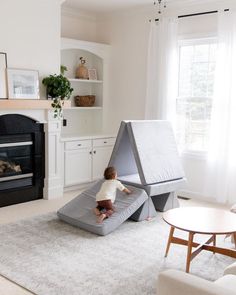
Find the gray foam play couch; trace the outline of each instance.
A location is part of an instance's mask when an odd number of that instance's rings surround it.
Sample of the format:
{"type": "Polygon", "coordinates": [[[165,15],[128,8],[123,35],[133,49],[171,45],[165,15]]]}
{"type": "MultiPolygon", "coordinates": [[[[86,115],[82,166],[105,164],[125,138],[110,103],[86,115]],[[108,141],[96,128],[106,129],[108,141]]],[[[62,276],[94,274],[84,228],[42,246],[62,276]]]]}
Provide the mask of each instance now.
{"type": "Polygon", "coordinates": [[[179,206],[175,191],[182,188],[185,183],[184,173],[177,150],[173,131],[169,122],[165,121],[122,121],[113,151],[110,159],[109,166],[114,166],[118,173],[118,178],[124,183],[131,186],[132,194],[127,196],[118,191],[115,205],[117,209],[115,213],[101,224],[96,224],[96,217],[91,210],[96,206],[95,196],[101,185],[103,180],[98,182],[62,208],[58,212],[59,218],[71,224],[100,235],[105,235],[111,232],[122,223],[129,218],[135,221],[141,221],[156,216],[156,210],[163,211],[179,206]]]}
{"type": "Polygon", "coordinates": [[[175,192],[183,187],[186,181],[185,176],[177,149],[174,134],[170,122],[157,120],[145,121],[123,121],[120,127],[115,145],[110,159],[109,166],[115,166],[117,170],[119,178],[122,182],[144,189],[152,200],[155,210],[164,211],[178,206],[178,201],[176,197],[175,192]]]}

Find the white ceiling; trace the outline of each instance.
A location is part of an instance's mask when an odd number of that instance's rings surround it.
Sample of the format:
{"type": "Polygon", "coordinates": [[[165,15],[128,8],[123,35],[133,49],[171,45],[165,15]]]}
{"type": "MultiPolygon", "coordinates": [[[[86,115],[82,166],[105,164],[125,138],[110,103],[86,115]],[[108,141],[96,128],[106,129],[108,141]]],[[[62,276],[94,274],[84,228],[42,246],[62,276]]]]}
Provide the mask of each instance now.
{"type": "Polygon", "coordinates": [[[63,3],[63,7],[71,7],[87,11],[96,12],[108,12],[135,7],[147,5],[153,6],[153,0],[67,0],[63,3]]]}
{"type": "MultiPolygon", "coordinates": [[[[119,10],[123,10],[131,8],[136,8],[142,6],[148,6],[153,7],[153,4],[154,0],[64,0],[63,7],[73,8],[73,9],[91,12],[98,13],[104,13],[111,12],[119,10]]],[[[167,3],[167,7],[173,7],[174,4],[179,6],[195,4],[199,4],[199,5],[208,3],[224,1],[222,0],[164,0],[162,1],[167,3]]],[[[236,0],[232,0],[230,1],[234,1],[236,0]]],[[[228,0],[223,0],[226,1],[228,0]]]]}

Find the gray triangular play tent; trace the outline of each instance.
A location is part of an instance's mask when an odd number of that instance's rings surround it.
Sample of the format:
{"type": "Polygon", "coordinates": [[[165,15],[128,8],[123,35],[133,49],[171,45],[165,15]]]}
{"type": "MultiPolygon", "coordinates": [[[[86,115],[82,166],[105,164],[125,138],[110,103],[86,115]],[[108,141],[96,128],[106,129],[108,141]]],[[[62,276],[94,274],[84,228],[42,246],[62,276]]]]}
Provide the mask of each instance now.
{"type": "Polygon", "coordinates": [[[167,121],[123,121],[121,124],[109,164],[109,166],[115,166],[119,176],[123,179],[145,186],[184,178],[184,174],[178,154],[174,136],[170,123],[167,121]]]}
{"type": "MultiPolygon", "coordinates": [[[[178,202],[174,192],[185,184],[184,174],[178,153],[174,135],[171,125],[168,121],[163,121],[153,120],[151,121],[122,121],[109,164],[109,166],[114,166],[118,173],[118,178],[123,182],[144,189],[151,199],[147,201],[141,213],[145,216],[153,217],[156,213],[153,208],[160,211],[165,211],[171,208],[178,206],[178,202]]],[[[136,215],[134,219],[141,218],[136,215]]]]}
{"type": "Polygon", "coordinates": [[[171,208],[178,206],[178,202],[174,192],[178,189],[182,187],[185,182],[184,174],[178,154],[174,136],[170,123],[166,121],[122,121],[113,151],[109,162],[109,166],[114,166],[118,173],[118,178],[124,183],[131,186],[133,194],[128,198],[119,193],[117,197],[118,210],[101,224],[96,224],[96,220],[92,213],[92,207],[96,207],[95,196],[99,189],[102,181],[97,183],[58,211],[58,216],[65,221],[82,228],[98,234],[104,235],[112,231],[128,218],[130,218],[136,221],[140,221],[156,215],[156,210],[165,211],[171,208]],[[88,199],[91,199],[91,208],[87,205],[88,199]]]}

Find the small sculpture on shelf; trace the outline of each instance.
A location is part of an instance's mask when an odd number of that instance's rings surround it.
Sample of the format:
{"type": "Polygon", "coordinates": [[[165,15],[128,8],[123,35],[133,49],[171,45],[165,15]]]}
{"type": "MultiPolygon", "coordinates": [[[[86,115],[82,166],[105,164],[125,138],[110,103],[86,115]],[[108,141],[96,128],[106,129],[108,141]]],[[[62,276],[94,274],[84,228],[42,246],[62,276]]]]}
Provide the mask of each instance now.
{"type": "Polygon", "coordinates": [[[81,79],[87,79],[89,78],[88,74],[88,70],[86,66],[85,67],[86,60],[82,57],[80,57],[80,63],[76,70],[76,78],[81,79]]]}

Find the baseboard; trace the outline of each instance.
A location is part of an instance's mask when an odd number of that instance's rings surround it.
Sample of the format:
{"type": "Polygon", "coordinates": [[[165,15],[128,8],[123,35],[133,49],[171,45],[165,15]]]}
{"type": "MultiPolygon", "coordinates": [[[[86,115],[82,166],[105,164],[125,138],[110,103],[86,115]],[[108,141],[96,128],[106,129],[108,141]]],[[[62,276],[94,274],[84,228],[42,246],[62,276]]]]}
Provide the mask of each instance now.
{"type": "Polygon", "coordinates": [[[190,197],[186,197],[178,195],[177,197],[178,199],[187,200],[191,200],[191,198],[190,197]]]}
{"type": "Polygon", "coordinates": [[[184,199],[193,199],[200,200],[208,202],[216,202],[216,200],[209,197],[205,196],[200,193],[187,190],[182,190],[177,192],[177,196],[184,199]]]}
{"type": "Polygon", "coordinates": [[[66,192],[78,190],[83,190],[87,188],[89,187],[87,186],[91,186],[94,182],[88,182],[90,183],[85,183],[77,185],[70,186],[66,187],[64,187],[64,192],[66,192]]]}

